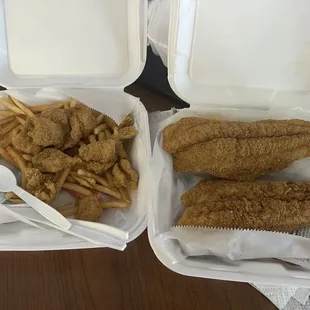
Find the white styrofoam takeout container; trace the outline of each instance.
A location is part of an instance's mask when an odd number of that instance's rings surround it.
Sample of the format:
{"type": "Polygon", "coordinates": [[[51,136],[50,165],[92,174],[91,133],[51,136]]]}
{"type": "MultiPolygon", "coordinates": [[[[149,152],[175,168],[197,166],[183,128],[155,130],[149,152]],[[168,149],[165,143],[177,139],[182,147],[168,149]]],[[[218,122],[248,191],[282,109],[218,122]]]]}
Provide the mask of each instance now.
{"type": "MultiPolygon", "coordinates": [[[[310,25],[310,2],[306,0],[249,0],[172,0],[168,46],[168,78],[171,86],[177,95],[193,107],[206,106],[231,108],[242,107],[257,109],[264,109],[274,105],[290,105],[308,107],[310,100],[310,34],[308,30],[310,25]]],[[[189,257],[184,260],[178,260],[181,249],[177,242],[161,238],[162,231],[155,225],[161,220],[156,218],[159,208],[166,207],[155,202],[149,216],[148,234],[151,245],[159,260],[170,269],[178,273],[197,277],[259,283],[310,287],[310,272],[276,261],[248,261],[228,262],[217,258],[189,257]]]]}
{"type": "MultiPolygon", "coordinates": [[[[135,81],[142,71],[146,59],[146,34],[147,0],[87,0],[28,0],[0,0],[0,84],[18,96],[25,96],[28,104],[41,104],[71,95],[86,104],[103,104],[115,107],[134,107],[132,113],[139,131],[139,136],[134,140],[131,151],[133,164],[141,176],[138,192],[133,198],[133,205],[126,210],[108,210],[102,218],[102,222],[129,232],[129,242],[137,237],[147,228],[147,216],[151,203],[151,193],[149,163],[151,153],[148,118],[147,112],[139,100],[124,92],[124,87],[135,81]],[[45,94],[50,92],[52,100],[41,98],[38,94],[43,90],[45,94]]],[[[38,232],[22,223],[0,224],[0,250],[50,250],[95,247],[90,243],[65,236],[61,233],[38,232]]],[[[0,92],[0,97],[7,97],[6,92],[0,92]]]]}

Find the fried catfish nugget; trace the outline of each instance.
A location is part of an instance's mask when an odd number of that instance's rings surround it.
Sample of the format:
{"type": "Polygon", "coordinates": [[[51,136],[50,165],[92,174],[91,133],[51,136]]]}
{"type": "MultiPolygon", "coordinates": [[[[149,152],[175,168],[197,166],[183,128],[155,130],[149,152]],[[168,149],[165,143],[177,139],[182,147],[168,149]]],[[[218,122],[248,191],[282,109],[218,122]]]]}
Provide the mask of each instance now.
{"type": "Polygon", "coordinates": [[[25,124],[21,125],[17,129],[12,131],[12,144],[17,150],[22,151],[27,154],[31,154],[33,155],[37,154],[41,151],[41,147],[37,145],[33,142],[33,138],[29,137],[28,133],[33,127],[30,121],[28,119],[25,124]]]}
{"type": "Polygon", "coordinates": [[[118,164],[115,164],[112,170],[112,173],[115,179],[117,185],[128,188],[132,190],[136,190],[138,187],[139,178],[137,172],[132,168],[131,164],[128,160],[124,159],[121,159],[118,164]]]}
{"type": "Polygon", "coordinates": [[[79,154],[81,158],[85,161],[89,162],[90,161],[94,161],[103,163],[107,163],[111,161],[115,162],[117,158],[116,147],[116,142],[112,139],[107,139],[109,140],[99,141],[87,145],[83,145],[79,150],[79,154]]]}
{"type": "Polygon", "coordinates": [[[76,216],[77,219],[88,221],[92,221],[97,222],[102,214],[103,212],[102,208],[100,208],[100,206],[98,198],[94,195],[92,196],[88,196],[79,200],[78,206],[78,210],[76,216]]]}
{"type": "Polygon", "coordinates": [[[172,125],[165,128],[163,133],[165,150],[173,155],[175,169],[180,172],[197,172],[208,173],[229,180],[239,180],[243,181],[252,180],[259,176],[283,169],[296,160],[310,156],[310,122],[299,120],[267,120],[248,123],[244,122],[221,121],[196,118],[185,118],[172,125]]]}
{"type": "Polygon", "coordinates": [[[84,108],[82,109],[74,112],[70,118],[69,117],[69,121],[71,128],[71,138],[76,141],[78,141],[84,138],[86,139],[92,132],[97,125],[96,117],[92,110],[88,108],[84,108]]]}
{"type": "Polygon", "coordinates": [[[296,183],[279,181],[267,182],[246,182],[224,181],[200,181],[192,188],[184,193],[181,198],[182,203],[185,208],[201,204],[206,204],[212,202],[221,202],[239,200],[245,199],[251,201],[263,199],[277,199],[285,201],[297,200],[298,201],[310,200],[310,182],[296,183]]]}
{"type": "Polygon", "coordinates": [[[179,220],[177,225],[227,228],[254,229],[272,231],[289,232],[306,227],[310,226],[310,200],[299,201],[297,200],[284,201],[277,199],[263,199],[259,201],[237,200],[221,202],[211,202],[207,204],[198,205],[187,208],[179,220]]]}
{"type": "Polygon", "coordinates": [[[65,133],[61,125],[52,121],[52,120],[42,117],[38,117],[40,118],[33,118],[31,119],[33,123],[34,127],[33,129],[28,132],[29,137],[31,137],[36,145],[38,145],[42,147],[55,146],[63,143],[65,133]]]}
{"type": "Polygon", "coordinates": [[[47,203],[54,199],[56,196],[57,192],[55,183],[50,180],[49,176],[46,176],[41,173],[38,169],[32,168],[28,168],[24,170],[24,171],[26,182],[26,190],[41,200],[47,203]]]}
{"type": "Polygon", "coordinates": [[[43,172],[48,172],[55,173],[60,171],[66,168],[74,166],[76,164],[81,162],[81,160],[77,158],[73,158],[56,149],[50,148],[46,148],[41,152],[33,157],[32,160],[33,166],[43,172]]]}

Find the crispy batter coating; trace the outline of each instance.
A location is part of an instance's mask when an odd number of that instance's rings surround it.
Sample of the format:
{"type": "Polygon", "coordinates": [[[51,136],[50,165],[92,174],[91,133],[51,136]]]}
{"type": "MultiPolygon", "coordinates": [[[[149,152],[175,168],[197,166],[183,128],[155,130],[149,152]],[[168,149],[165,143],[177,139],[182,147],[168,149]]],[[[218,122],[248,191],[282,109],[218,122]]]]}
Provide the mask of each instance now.
{"type": "Polygon", "coordinates": [[[64,136],[65,134],[60,124],[56,123],[51,120],[47,118],[39,117],[41,118],[33,118],[31,119],[33,123],[34,127],[33,130],[28,131],[28,135],[32,138],[34,143],[37,145],[44,147],[53,146],[58,145],[63,143],[64,136]]]}
{"type": "Polygon", "coordinates": [[[94,161],[98,162],[107,163],[113,161],[115,162],[117,158],[116,148],[116,144],[114,140],[110,139],[102,141],[98,141],[87,145],[83,145],[79,150],[79,154],[81,158],[85,161],[94,161]]]}
{"type": "Polygon", "coordinates": [[[41,147],[37,145],[34,143],[32,138],[28,136],[28,132],[32,125],[29,120],[27,122],[19,127],[18,130],[13,130],[12,133],[12,144],[17,150],[22,151],[25,153],[34,155],[39,153],[41,151],[41,147]]]}
{"type": "Polygon", "coordinates": [[[181,119],[175,123],[168,126],[163,130],[164,144],[164,149],[169,153],[173,154],[179,151],[182,151],[195,144],[206,141],[223,138],[245,139],[260,138],[271,138],[287,136],[292,136],[310,133],[310,122],[302,120],[263,120],[252,122],[233,121],[221,120],[212,120],[203,118],[191,117],[181,119]]]}
{"type": "Polygon", "coordinates": [[[263,199],[259,201],[251,201],[244,199],[242,200],[237,200],[221,202],[211,202],[207,204],[193,206],[185,209],[185,211],[179,220],[177,225],[192,226],[199,226],[225,228],[257,229],[260,230],[289,232],[306,227],[310,225],[310,200],[301,201],[291,200],[288,202],[277,199],[263,199]]]}
{"type": "Polygon", "coordinates": [[[181,198],[184,207],[189,207],[201,204],[206,204],[216,202],[239,200],[245,199],[250,201],[264,199],[270,199],[287,201],[294,200],[302,201],[306,200],[310,200],[310,182],[296,183],[279,181],[267,182],[246,182],[224,181],[200,181],[192,188],[184,193],[181,198]]]}
{"type": "Polygon", "coordinates": [[[225,179],[234,180],[252,180],[259,176],[285,168],[295,160],[310,156],[310,122],[299,120],[268,120],[246,123],[248,122],[239,122],[212,120],[196,118],[185,118],[165,128],[163,133],[164,139],[164,149],[174,155],[174,166],[177,171],[182,172],[199,172],[212,174],[225,179]]]}
{"type": "Polygon", "coordinates": [[[72,116],[71,116],[69,120],[71,128],[71,135],[72,139],[78,141],[89,136],[97,125],[96,118],[96,117],[92,110],[88,108],[84,108],[82,109],[74,112],[72,116]]]}
{"type": "Polygon", "coordinates": [[[120,128],[118,131],[118,139],[123,140],[131,139],[131,138],[135,137],[138,133],[138,131],[132,126],[128,127],[120,128]]]}
{"type": "Polygon", "coordinates": [[[38,168],[40,171],[45,172],[50,172],[55,173],[60,171],[66,168],[71,167],[80,162],[81,162],[81,160],[77,158],[73,158],[56,149],[50,148],[46,148],[40,153],[36,155],[32,158],[32,162],[35,168],[38,168]]]}
{"type": "Polygon", "coordinates": [[[94,196],[89,196],[81,199],[79,200],[78,209],[76,216],[77,219],[88,221],[98,221],[103,212],[102,208],[100,208],[99,200],[98,199],[96,195],[92,195],[94,196]]]}
{"type": "Polygon", "coordinates": [[[253,180],[258,177],[274,171],[278,171],[285,168],[294,161],[298,159],[310,156],[310,135],[299,135],[301,136],[254,139],[244,140],[230,139],[218,139],[196,144],[183,151],[174,154],[174,166],[177,171],[182,172],[205,172],[225,179],[242,181],[253,180]]]}
{"type": "Polygon", "coordinates": [[[113,166],[115,163],[115,161],[114,160],[106,163],[97,162],[93,161],[88,162],[86,166],[88,170],[89,170],[99,175],[103,173],[113,166]]]}
{"type": "Polygon", "coordinates": [[[115,164],[112,170],[112,173],[115,179],[117,185],[121,187],[125,187],[130,189],[135,190],[138,188],[138,183],[139,179],[138,175],[136,171],[132,169],[131,164],[128,160],[124,159],[121,159],[118,164],[115,164]]]}
{"type": "Polygon", "coordinates": [[[128,155],[124,147],[124,145],[122,141],[118,140],[116,140],[116,150],[118,157],[118,158],[123,159],[128,159],[128,155]]]}
{"type": "Polygon", "coordinates": [[[41,200],[47,203],[54,199],[57,193],[56,186],[50,179],[50,176],[43,175],[38,169],[32,168],[28,168],[24,170],[26,182],[26,190],[41,200]]]}
{"type": "Polygon", "coordinates": [[[65,133],[66,133],[70,131],[69,122],[69,116],[70,114],[68,110],[62,109],[48,109],[50,110],[46,110],[41,113],[41,117],[43,117],[49,119],[55,123],[57,123],[61,125],[65,133]]]}
{"type": "Polygon", "coordinates": [[[132,117],[128,115],[121,123],[119,126],[119,128],[122,128],[132,126],[134,125],[134,121],[132,117]]]}

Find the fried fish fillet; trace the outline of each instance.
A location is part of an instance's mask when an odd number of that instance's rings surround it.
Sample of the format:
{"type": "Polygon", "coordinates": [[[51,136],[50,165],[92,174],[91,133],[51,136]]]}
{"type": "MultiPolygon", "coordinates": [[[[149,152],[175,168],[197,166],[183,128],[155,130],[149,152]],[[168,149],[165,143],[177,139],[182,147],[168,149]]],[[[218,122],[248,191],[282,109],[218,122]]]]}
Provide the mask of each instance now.
{"type": "Polygon", "coordinates": [[[242,181],[251,180],[274,171],[278,171],[283,169],[290,165],[293,161],[310,156],[310,123],[302,120],[268,120],[253,122],[246,122],[224,121],[195,118],[185,118],[165,128],[163,133],[164,141],[164,149],[173,155],[174,159],[174,168],[180,172],[197,172],[208,173],[229,180],[240,180],[242,181]]]}
{"type": "Polygon", "coordinates": [[[297,183],[277,181],[271,182],[246,182],[224,181],[200,181],[192,188],[184,193],[181,198],[182,203],[185,208],[198,205],[216,202],[235,201],[246,199],[246,200],[253,201],[263,199],[270,199],[286,201],[295,200],[299,201],[310,200],[310,182],[297,183]]]}
{"type": "Polygon", "coordinates": [[[303,183],[277,182],[266,182],[262,183],[250,182],[245,183],[241,182],[223,181],[201,181],[191,189],[183,194],[181,199],[185,209],[185,211],[179,220],[177,225],[216,227],[247,229],[255,229],[273,231],[283,231],[288,232],[305,227],[310,226],[310,182],[303,183]]]}
{"type": "Polygon", "coordinates": [[[224,228],[254,229],[272,231],[289,232],[310,226],[310,200],[300,201],[296,200],[286,201],[271,199],[264,199],[260,201],[238,200],[222,202],[211,202],[207,204],[198,205],[187,208],[179,220],[177,225],[192,226],[198,226],[224,228]]]}

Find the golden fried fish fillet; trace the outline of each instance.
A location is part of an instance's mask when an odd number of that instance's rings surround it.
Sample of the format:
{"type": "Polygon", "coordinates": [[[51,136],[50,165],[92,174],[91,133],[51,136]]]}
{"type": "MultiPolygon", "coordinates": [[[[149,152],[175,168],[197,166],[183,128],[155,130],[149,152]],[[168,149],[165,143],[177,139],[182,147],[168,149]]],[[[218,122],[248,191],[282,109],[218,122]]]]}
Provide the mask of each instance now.
{"type": "Polygon", "coordinates": [[[221,181],[200,181],[192,188],[184,193],[181,198],[182,203],[186,208],[189,207],[207,203],[241,200],[245,199],[251,201],[263,199],[270,199],[286,201],[295,200],[301,201],[310,200],[310,182],[296,183],[279,181],[267,182],[245,182],[225,181],[219,180],[221,181]]]}
{"type": "Polygon", "coordinates": [[[180,172],[194,172],[208,173],[229,180],[242,180],[240,181],[252,180],[262,175],[281,170],[290,165],[293,161],[310,156],[310,122],[299,120],[268,120],[253,122],[242,122],[224,121],[195,118],[185,118],[165,128],[163,133],[165,150],[173,155],[175,169],[180,172]]]}
{"type": "Polygon", "coordinates": [[[244,200],[228,200],[224,202],[211,202],[206,204],[198,205],[187,208],[179,220],[177,225],[228,228],[252,229],[272,231],[289,232],[306,227],[310,226],[310,200],[299,201],[297,200],[284,201],[279,199],[262,199],[258,201],[244,200]]]}
{"type": "Polygon", "coordinates": [[[55,173],[60,171],[66,168],[71,167],[80,162],[82,161],[80,159],[71,157],[56,149],[51,148],[47,148],[43,150],[43,151],[36,155],[32,158],[32,162],[34,167],[39,169],[42,172],[48,172],[55,173]]]}

